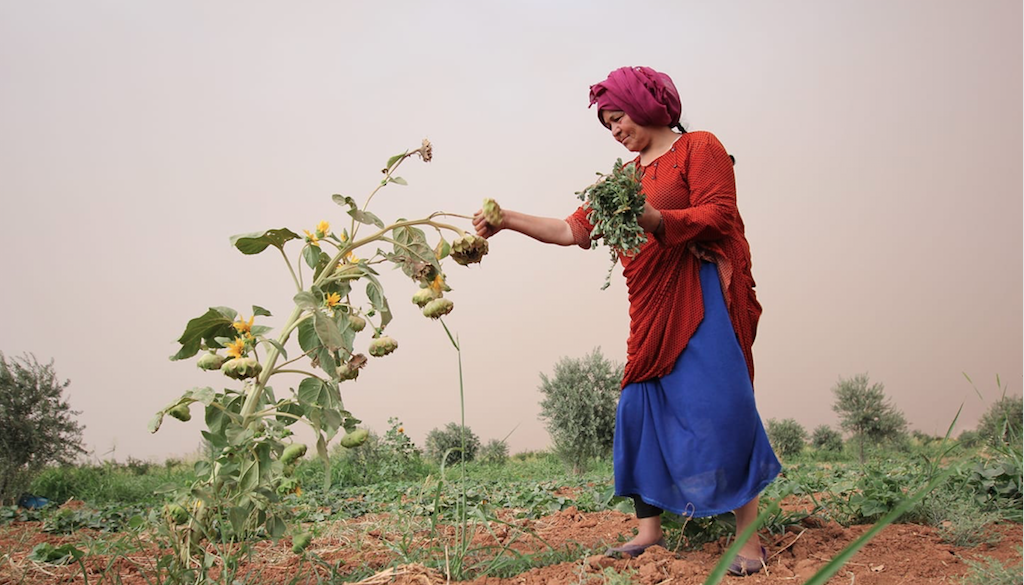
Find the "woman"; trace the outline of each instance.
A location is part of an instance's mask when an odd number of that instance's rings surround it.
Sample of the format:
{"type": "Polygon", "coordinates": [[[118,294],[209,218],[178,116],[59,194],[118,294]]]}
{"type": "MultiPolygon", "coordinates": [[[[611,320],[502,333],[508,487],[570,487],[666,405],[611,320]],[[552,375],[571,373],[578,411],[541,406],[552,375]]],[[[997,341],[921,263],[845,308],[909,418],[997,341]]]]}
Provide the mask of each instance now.
{"type": "MultiPolygon", "coordinates": [[[[634,257],[620,256],[629,296],[630,327],[625,368],[617,414],[613,452],[616,494],[634,498],[639,524],[637,536],[623,546],[608,550],[618,556],[637,556],[652,545],[664,545],[660,516],[663,510],[698,518],[734,511],[739,533],[756,519],[759,495],[781,469],[767,439],[754,403],[752,345],[761,308],[755,297],[748,243],[737,207],[732,160],[715,136],[707,132],[687,132],[680,122],[683,107],[670,77],[647,67],[622,67],[590,88],[591,107],[596,104],[599,120],[626,149],[636,153],[646,202],[639,223],[649,239],[634,257]]],[[[519,232],[542,242],[590,248],[593,233],[583,206],[566,219],[537,217],[506,209],[500,226],[490,225],[479,211],[473,220],[478,235],[489,237],[504,229],[519,232]]],[[[756,535],[742,549],[729,571],[742,575],[759,571],[766,554],[756,535]]]]}

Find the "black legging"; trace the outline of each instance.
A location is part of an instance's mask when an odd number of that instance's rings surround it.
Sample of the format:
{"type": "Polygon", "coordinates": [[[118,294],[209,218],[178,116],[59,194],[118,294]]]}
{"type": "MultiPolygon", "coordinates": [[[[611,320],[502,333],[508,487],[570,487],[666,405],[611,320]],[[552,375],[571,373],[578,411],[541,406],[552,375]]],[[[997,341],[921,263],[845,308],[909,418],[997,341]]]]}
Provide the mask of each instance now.
{"type": "Polygon", "coordinates": [[[663,511],[662,509],[644,502],[638,495],[631,495],[634,502],[637,518],[644,518],[660,516],[663,511]]]}

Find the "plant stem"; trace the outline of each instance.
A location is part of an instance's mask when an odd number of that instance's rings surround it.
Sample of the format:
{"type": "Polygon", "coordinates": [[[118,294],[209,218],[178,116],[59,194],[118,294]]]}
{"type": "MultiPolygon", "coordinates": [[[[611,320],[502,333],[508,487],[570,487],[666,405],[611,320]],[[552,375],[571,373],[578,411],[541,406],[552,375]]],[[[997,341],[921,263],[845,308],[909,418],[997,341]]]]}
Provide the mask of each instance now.
{"type": "MultiPolygon", "coordinates": [[[[270,376],[273,372],[276,361],[280,353],[278,346],[272,345],[266,356],[264,369],[257,380],[248,391],[246,398],[240,413],[242,420],[242,426],[248,426],[252,420],[252,416],[255,411],[258,398],[262,393],[270,376]]],[[[296,306],[286,322],[278,339],[279,345],[283,346],[294,327],[300,319],[303,309],[296,306]]]]}
{"type": "Polygon", "coordinates": [[[302,284],[300,280],[296,274],[289,260],[282,247],[277,247],[283,257],[295,284],[298,291],[302,291],[302,284]]]}
{"type": "MultiPolygon", "coordinates": [[[[370,202],[377,192],[389,183],[393,172],[397,170],[401,163],[415,151],[410,151],[406,150],[394,163],[384,170],[385,178],[370,192],[361,210],[365,211],[368,207],[370,202]]],[[[354,217],[350,226],[351,235],[350,240],[354,240],[359,227],[354,217]]]]}
{"type": "Polygon", "coordinates": [[[466,481],[465,414],[464,387],[463,372],[461,360],[461,351],[457,337],[453,337],[444,320],[440,320],[451,342],[457,351],[458,359],[460,402],[460,440],[461,456],[460,461],[461,475],[460,510],[459,560],[463,560],[468,547],[468,542],[466,542],[467,522],[466,495],[466,481]]]}

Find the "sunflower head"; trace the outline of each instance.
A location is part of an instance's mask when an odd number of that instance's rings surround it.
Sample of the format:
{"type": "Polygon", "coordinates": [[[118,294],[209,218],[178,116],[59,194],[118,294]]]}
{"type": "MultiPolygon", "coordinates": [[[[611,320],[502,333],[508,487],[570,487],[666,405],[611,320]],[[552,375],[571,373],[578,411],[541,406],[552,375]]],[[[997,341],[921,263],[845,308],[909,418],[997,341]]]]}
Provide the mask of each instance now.
{"type": "Polygon", "coordinates": [[[332,292],[325,297],[325,302],[328,308],[333,308],[341,303],[341,297],[339,293],[335,292],[332,292]]]}
{"type": "Polygon", "coordinates": [[[451,288],[446,283],[443,273],[438,273],[430,283],[428,288],[432,290],[435,295],[435,298],[442,296],[443,292],[451,291],[451,288]]]}
{"type": "Polygon", "coordinates": [[[242,336],[251,337],[251,331],[255,316],[254,314],[248,321],[240,318],[232,324],[237,333],[242,336]]]}
{"type": "Polygon", "coordinates": [[[312,233],[307,230],[304,230],[306,237],[305,241],[309,243],[310,245],[319,247],[319,241],[320,237],[316,233],[312,233]]]}
{"type": "Polygon", "coordinates": [[[414,152],[418,153],[421,158],[424,162],[430,162],[432,159],[432,145],[429,140],[423,139],[421,147],[414,152]]]}
{"type": "Polygon", "coordinates": [[[233,358],[239,358],[244,356],[246,343],[244,338],[238,337],[227,344],[227,355],[233,358]]]}

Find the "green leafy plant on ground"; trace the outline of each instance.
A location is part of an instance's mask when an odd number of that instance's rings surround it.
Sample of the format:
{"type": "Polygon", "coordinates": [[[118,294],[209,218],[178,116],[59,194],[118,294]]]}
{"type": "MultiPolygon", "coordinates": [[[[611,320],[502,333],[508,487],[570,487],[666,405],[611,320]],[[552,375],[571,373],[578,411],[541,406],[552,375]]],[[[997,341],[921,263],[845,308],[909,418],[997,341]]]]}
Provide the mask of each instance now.
{"type": "MultiPolygon", "coordinates": [[[[972,560],[968,559],[964,561],[969,566],[969,571],[961,580],[962,585],[1019,585],[1023,582],[1020,563],[1005,564],[993,558],[986,558],[981,560],[972,560]]],[[[1018,548],[1019,556],[1022,548],[1018,548]]]]}

